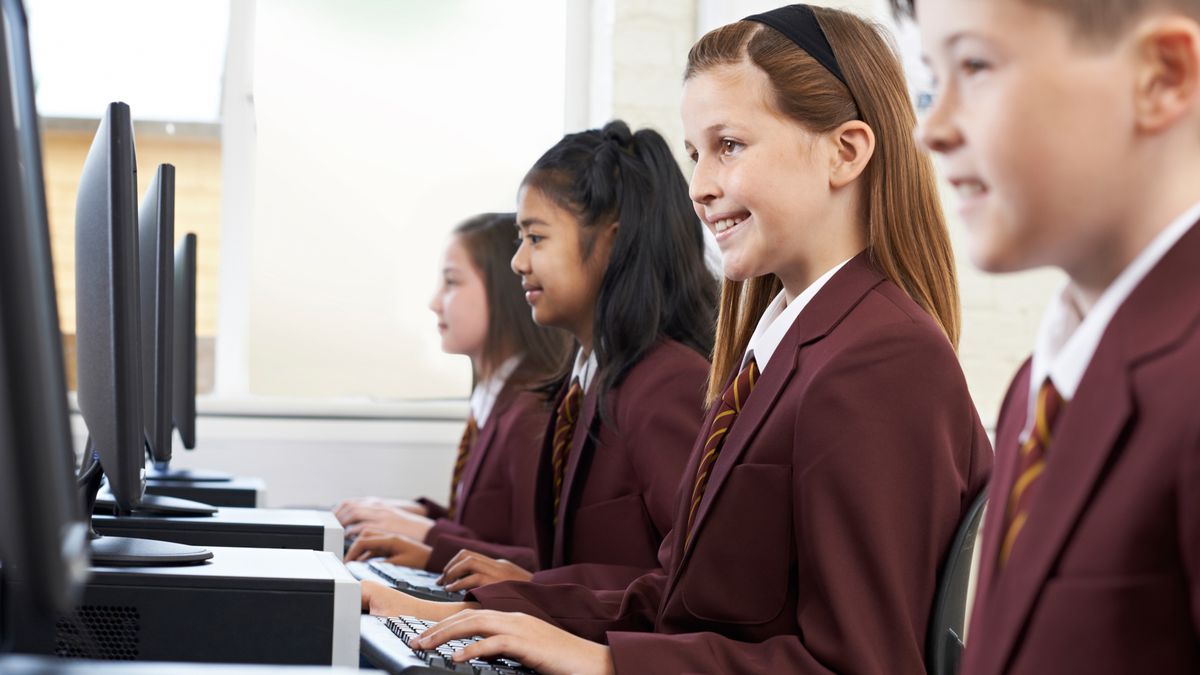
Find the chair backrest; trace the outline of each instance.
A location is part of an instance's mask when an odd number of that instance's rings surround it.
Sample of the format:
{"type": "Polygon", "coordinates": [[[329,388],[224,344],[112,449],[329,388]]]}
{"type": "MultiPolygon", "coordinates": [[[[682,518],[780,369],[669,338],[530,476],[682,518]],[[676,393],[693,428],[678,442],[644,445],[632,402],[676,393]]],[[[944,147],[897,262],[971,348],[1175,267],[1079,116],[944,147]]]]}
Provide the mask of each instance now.
{"type": "Polygon", "coordinates": [[[927,637],[926,652],[926,664],[929,675],[956,675],[965,641],[966,622],[974,594],[974,579],[978,566],[977,541],[987,502],[986,487],[976,498],[961,521],[940,573],[927,637]]]}

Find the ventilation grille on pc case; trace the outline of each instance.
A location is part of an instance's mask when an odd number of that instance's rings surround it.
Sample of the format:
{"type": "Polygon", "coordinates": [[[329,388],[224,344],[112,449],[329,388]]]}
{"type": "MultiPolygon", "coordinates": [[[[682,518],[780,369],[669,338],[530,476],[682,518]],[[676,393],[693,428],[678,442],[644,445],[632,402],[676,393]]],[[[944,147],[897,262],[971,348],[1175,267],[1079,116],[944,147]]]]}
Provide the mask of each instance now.
{"type": "Polygon", "coordinates": [[[140,618],[138,610],[134,607],[122,606],[92,605],[79,607],[73,616],[61,617],[57,622],[56,639],[56,655],[60,657],[111,660],[135,660],[139,658],[140,630],[140,618]]]}

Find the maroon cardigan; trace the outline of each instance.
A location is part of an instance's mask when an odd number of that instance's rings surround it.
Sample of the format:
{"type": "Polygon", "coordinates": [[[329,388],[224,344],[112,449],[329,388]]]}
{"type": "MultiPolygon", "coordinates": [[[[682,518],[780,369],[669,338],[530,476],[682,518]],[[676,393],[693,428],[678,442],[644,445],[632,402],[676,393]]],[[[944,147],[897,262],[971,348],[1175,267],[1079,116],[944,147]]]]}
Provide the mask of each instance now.
{"type": "Polygon", "coordinates": [[[1026,421],[1031,372],[1028,362],[1019,372],[1002,407],[997,432],[997,469],[985,523],[980,577],[962,673],[976,675],[1074,672],[1092,675],[1143,673],[1166,675],[1200,672],[1200,415],[1197,408],[1200,374],[1200,226],[1194,226],[1153,268],[1115,313],[1074,395],[1058,416],[1040,485],[1030,505],[1029,517],[1002,572],[996,569],[1005,503],[1016,479],[1019,435],[1026,421]]]}
{"type": "MultiPolygon", "coordinates": [[[[454,519],[448,518],[445,509],[428,500],[422,500],[436,519],[424,540],[433,549],[426,569],[439,572],[459,550],[483,543],[493,543],[532,550],[536,543],[533,525],[533,504],[536,469],[546,422],[550,415],[550,406],[538,394],[520,389],[521,385],[509,382],[501,390],[491,412],[470,448],[462,479],[461,502],[454,519]]],[[[532,563],[531,557],[520,562],[532,563]]]]}
{"type": "MultiPolygon", "coordinates": [[[[688,497],[679,499],[674,530],[661,549],[662,570],[640,577],[623,591],[595,591],[578,585],[507,582],[476,589],[473,596],[487,608],[531,613],[590,639],[608,642],[618,673],[706,672],[871,673],[898,675],[925,673],[923,652],[938,570],[960,519],[986,481],[993,457],[952,346],[925,312],[869,264],[864,253],[843,267],[811,301],[785,336],[730,431],[700,505],[690,546],[683,549],[688,497]]],[[[705,440],[698,437],[686,474],[694,475],[705,440]]]]}

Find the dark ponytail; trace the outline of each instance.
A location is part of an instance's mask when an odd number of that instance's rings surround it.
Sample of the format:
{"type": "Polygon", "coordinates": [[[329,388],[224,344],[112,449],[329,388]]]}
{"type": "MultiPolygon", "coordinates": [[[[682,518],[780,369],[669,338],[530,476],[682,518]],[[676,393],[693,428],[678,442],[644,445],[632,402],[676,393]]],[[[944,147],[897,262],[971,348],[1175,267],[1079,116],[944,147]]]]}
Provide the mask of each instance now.
{"type": "Polygon", "coordinates": [[[662,136],[649,128],[633,133],[623,121],[615,120],[598,129],[568,135],[541,157],[524,179],[523,186],[534,188],[575,216],[584,229],[582,257],[589,258],[595,242],[596,226],[620,222],[607,267],[604,272],[594,312],[593,345],[600,368],[598,375],[601,400],[661,337],[669,337],[708,357],[713,345],[718,284],[705,265],[703,234],[688,195],[687,183],[662,136]]]}

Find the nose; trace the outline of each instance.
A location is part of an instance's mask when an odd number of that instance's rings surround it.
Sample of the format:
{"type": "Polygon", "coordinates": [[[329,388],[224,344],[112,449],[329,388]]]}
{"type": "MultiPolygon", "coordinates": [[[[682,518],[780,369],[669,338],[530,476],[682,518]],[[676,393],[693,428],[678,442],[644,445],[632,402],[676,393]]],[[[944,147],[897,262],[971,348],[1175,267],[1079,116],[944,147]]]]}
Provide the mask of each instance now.
{"type": "Polygon", "coordinates": [[[442,288],[440,283],[439,286],[435,291],[428,304],[428,308],[433,312],[440,315],[442,288]]]}
{"type": "Polygon", "coordinates": [[[957,103],[956,94],[951,88],[945,88],[936,94],[932,105],[916,131],[917,141],[932,152],[943,154],[952,152],[963,145],[963,135],[954,121],[954,109],[957,103]]]}
{"type": "Polygon", "coordinates": [[[711,162],[704,157],[700,157],[694,166],[689,184],[689,196],[696,205],[705,205],[710,203],[720,195],[720,188],[715,176],[715,172],[711,167],[711,162]]]}
{"type": "Polygon", "coordinates": [[[527,251],[526,239],[522,238],[511,260],[510,266],[513,272],[519,276],[526,276],[529,272],[529,255],[527,251]]]}

